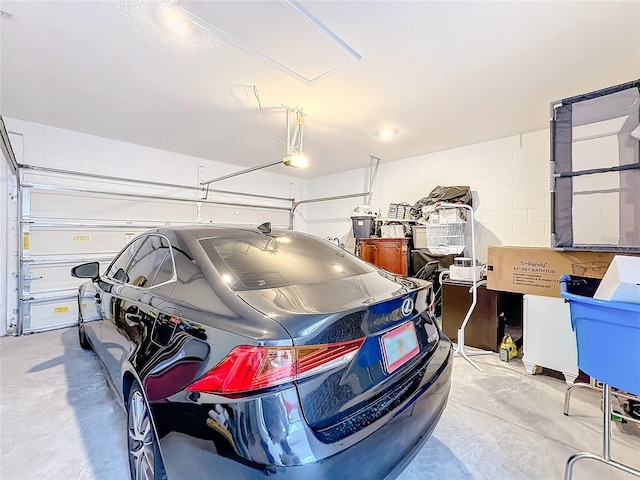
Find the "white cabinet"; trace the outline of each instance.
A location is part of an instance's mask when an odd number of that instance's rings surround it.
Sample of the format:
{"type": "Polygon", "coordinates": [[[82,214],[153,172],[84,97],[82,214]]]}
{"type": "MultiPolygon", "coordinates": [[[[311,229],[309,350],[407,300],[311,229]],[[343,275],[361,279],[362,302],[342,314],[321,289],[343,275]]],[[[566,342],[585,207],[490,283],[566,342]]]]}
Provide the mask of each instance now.
{"type": "Polygon", "coordinates": [[[523,347],[524,353],[523,362],[528,374],[533,374],[541,367],[552,369],[563,373],[567,384],[571,385],[578,375],[577,354],[575,335],[571,327],[571,320],[569,306],[562,298],[548,297],[526,294],[523,298],[523,347]]]}

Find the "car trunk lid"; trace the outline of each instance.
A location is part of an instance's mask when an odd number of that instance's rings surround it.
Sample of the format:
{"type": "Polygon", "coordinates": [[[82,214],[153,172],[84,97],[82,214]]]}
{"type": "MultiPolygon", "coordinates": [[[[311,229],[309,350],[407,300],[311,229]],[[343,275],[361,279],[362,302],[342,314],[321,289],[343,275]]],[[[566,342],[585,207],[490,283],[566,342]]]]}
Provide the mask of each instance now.
{"type": "Polygon", "coordinates": [[[361,339],[363,343],[347,363],[315,375],[299,378],[296,382],[304,414],[310,426],[318,432],[319,438],[331,442],[345,437],[358,425],[372,421],[397,406],[399,401],[415,390],[416,373],[426,361],[438,342],[439,330],[428,311],[430,284],[419,280],[402,278],[382,271],[377,271],[361,275],[324,281],[319,283],[240,292],[236,293],[249,304],[282,325],[290,334],[296,347],[327,344],[328,348],[345,342],[361,339]],[[365,419],[354,422],[355,417],[365,419]],[[415,378],[411,382],[412,371],[415,378]]]}

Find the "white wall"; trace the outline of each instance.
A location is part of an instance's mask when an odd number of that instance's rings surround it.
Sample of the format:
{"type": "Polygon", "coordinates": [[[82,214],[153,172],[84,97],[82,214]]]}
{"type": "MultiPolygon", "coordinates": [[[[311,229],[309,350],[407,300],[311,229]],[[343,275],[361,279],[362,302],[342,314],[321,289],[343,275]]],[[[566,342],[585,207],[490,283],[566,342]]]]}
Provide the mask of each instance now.
{"type": "MultiPolygon", "coordinates": [[[[261,171],[211,185],[215,189],[279,197],[285,200],[267,199],[210,191],[207,200],[235,204],[223,205],[200,201],[204,192],[200,189],[187,189],[166,185],[149,185],[116,180],[117,177],[198,187],[200,181],[224,175],[239,170],[237,166],[22,121],[4,118],[19,164],[110,176],[114,178],[83,177],[23,168],[21,175],[23,184],[32,186],[26,189],[23,204],[31,209],[26,213],[33,222],[23,235],[24,253],[29,261],[24,268],[25,273],[37,280],[25,282],[23,293],[38,300],[24,303],[22,327],[24,331],[39,331],[73,324],[77,318],[77,305],[68,295],[79,283],[67,274],[71,265],[95,259],[111,257],[133,236],[156,225],[200,222],[260,224],[268,220],[277,226],[289,227],[290,197],[301,198],[305,193],[305,182],[283,174],[261,171]],[[50,190],[41,185],[57,187],[50,190]]],[[[0,259],[2,278],[0,285],[0,324],[16,324],[14,311],[17,307],[17,289],[7,287],[16,273],[5,260],[18,249],[18,238],[16,212],[8,211],[8,222],[0,222],[0,235],[14,241],[0,259]]],[[[297,229],[305,230],[304,218],[299,218],[294,225],[297,229]]],[[[7,187],[2,187],[0,193],[5,198],[7,187]]],[[[7,176],[0,172],[0,183],[7,176]]]]}
{"type": "MultiPolygon", "coordinates": [[[[8,166],[6,159],[2,158],[0,169],[0,218],[0,238],[6,238],[6,242],[2,243],[0,254],[0,304],[0,335],[4,335],[16,325],[18,304],[18,255],[19,237],[18,222],[17,179],[8,166]]],[[[21,137],[12,147],[17,162],[21,163],[23,151],[21,137]]]]}
{"type": "MultiPolygon", "coordinates": [[[[9,169],[6,160],[0,156],[0,204],[2,207],[0,210],[0,238],[8,238],[8,209],[4,207],[9,205],[9,196],[7,190],[9,169]]],[[[8,313],[6,308],[7,304],[8,277],[4,273],[0,277],[0,336],[5,335],[7,326],[6,318],[8,313]]],[[[7,272],[8,270],[8,247],[7,242],[3,242],[2,247],[0,247],[0,272],[7,272]]]]}
{"type": "Polygon", "coordinates": [[[6,239],[0,246],[0,272],[4,272],[0,276],[0,336],[6,334],[9,326],[15,324],[16,320],[17,298],[16,294],[17,282],[16,277],[18,264],[17,259],[17,249],[18,235],[16,222],[17,214],[17,203],[15,195],[15,178],[4,158],[0,158],[0,238],[6,239]]]}
{"type": "MultiPolygon", "coordinates": [[[[436,185],[469,185],[474,193],[478,254],[481,260],[486,259],[486,248],[490,245],[549,246],[550,226],[549,201],[549,131],[543,130],[381,164],[371,205],[385,216],[389,203],[407,202],[412,204],[429,193],[436,185]]],[[[5,119],[9,131],[21,134],[24,142],[24,163],[73,170],[193,185],[198,182],[198,166],[205,166],[204,177],[214,177],[235,171],[237,166],[12,119],[5,119]]],[[[363,168],[307,181],[272,172],[260,171],[211,185],[215,188],[278,196],[294,195],[296,200],[368,191],[369,168],[363,168]]],[[[356,205],[367,203],[367,198],[351,199],[305,205],[296,211],[295,229],[323,237],[337,237],[352,245],[350,214],[356,205]]]]}
{"type": "MultiPolygon", "coordinates": [[[[238,166],[90,135],[5,117],[5,123],[12,139],[20,137],[24,145],[24,164],[85,172],[90,173],[155,181],[196,186],[200,181],[224,175],[239,170],[238,166]],[[198,166],[204,167],[199,176],[198,166]]],[[[282,197],[302,198],[305,194],[305,182],[290,176],[269,171],[258,171],[239,177],[212,184],[210,188],[282,197]]],[[[283,202],[275,202],[209,193],[209,199],[214,200],[283,206],[283,202]]],[[[149,187],[138,189],[138,193],[185,197],[185,191],[174,191],[149,187]]],[[[237,217],[218,219],[212,221],[243,223],[246,212],[238,208],[237,217]]],[[[299,217],[294,225],[296,229],[305,230],[304,218],[299,217]]],[[[102,188],[109,187],[108,182],[95,182],[102,188]]],[[[269,210],[264,210],[264,221],[269,221],[269,210]]],[[[66,178],[55,183],[74,184],[66,178]]],[[[81,184],[86,186],[86,179],[81,184]]]]}
{"type": "MultiPolygon", "coordinates": [[[[428,194],[437,185],[469,185],[474,193],[478,255],[479,260],[485,260],[488,245],[540,246],[548,247],[550,242],[549,165],[549,131],[544,130],[381,164],[371,206],[386,215],[389,203],[406,202],[412,204],[428,194]]],[[[321,236],[340,237],[344,242],[349,238],[351,225],[350,215],[355,205],[366,203],[366,198],[308,205],[306,220],[309,233],[321,236]]],[[[314,197],[367,191],[369,169],[365,168],[315,179],[308,183],[308,195],[314,197]]]]}

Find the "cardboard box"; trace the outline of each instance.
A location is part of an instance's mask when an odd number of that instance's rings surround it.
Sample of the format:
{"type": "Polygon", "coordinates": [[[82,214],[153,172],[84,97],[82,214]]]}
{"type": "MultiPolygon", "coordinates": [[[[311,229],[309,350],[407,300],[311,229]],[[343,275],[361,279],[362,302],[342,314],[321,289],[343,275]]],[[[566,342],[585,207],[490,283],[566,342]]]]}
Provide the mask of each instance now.
{"type": "Polygon", "coordinates": [[[488,254],[487,288],[500,291],[556,297],[560,297],[559,279],[561,274],[569,274],[593,278],[602,278],[616,253],[596,252],[584,252],[580,251],[568,252],[555,251],[548,248],[489,246],[488,254]]]}

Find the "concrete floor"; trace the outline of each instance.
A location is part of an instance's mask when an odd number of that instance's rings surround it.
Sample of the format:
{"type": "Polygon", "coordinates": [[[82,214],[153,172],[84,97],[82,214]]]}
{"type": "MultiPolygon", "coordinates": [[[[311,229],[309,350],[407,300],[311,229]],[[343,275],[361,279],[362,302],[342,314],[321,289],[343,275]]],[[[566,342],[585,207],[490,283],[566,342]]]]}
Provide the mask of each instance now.
{"type": "MultiPolygon", "coordinates": [[[[400,480],[457,479],[562,479],[566,460],[571,454],[582,449],[598,453],[601,448],[601,417],[597,391],[577,390],[572,397],[570,416],[562,415],[565,382],[544,375],[528,376],[518,359],[503,364],[495,354],[475,358],[485,372],[479,373],[459,357],[454,360],[453,384],[449,403],[434,433],[417,457],[400,476],[400,480]]],[[[124,480],[128,478],[125,444],[125,415],[111,394],[95,354],[79,349],[75,328],[21,337],[2,337],[0,343],[0,480],[80,479],[95,480],[124,480]]],[[[613,425],[612,458],[640,470],[640,430],[637,425],[613,425]]],[[[575,465],[574,479],[630,479],[634,477],[591,460],[582,460],[575,465]]]]}

